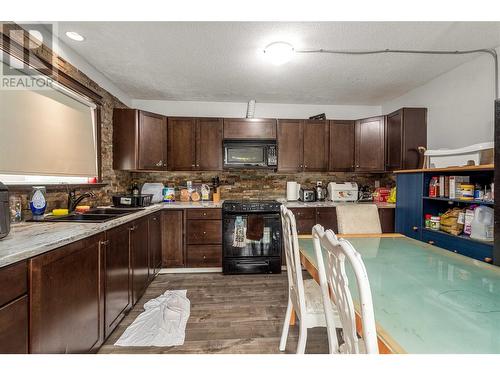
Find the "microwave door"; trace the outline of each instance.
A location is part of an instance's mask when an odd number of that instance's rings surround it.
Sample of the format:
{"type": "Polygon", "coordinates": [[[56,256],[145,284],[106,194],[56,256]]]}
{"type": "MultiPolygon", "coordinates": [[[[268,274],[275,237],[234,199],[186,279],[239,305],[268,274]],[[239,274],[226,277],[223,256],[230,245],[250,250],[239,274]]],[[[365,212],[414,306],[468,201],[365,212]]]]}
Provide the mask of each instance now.
{"type": "Polygon", "coordinates": [[[265,147],[255,146],[243,146],[245,147],[237,146],[227,146],[225,149],[225,164],[231,166],[267,166],[266,151],[265,147]]]}

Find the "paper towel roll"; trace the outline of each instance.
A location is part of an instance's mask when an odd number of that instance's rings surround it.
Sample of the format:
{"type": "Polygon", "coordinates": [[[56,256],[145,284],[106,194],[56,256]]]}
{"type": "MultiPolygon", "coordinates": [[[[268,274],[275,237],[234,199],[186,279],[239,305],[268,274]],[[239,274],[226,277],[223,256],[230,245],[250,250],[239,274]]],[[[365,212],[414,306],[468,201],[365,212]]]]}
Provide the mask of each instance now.
{"type": "Polygon", "coordinates": [[[300,184],[296,184],[298,183],[293,181],[289,181],[287,182],[286,191],[286,197],[287,201],[297,201],[299,197],[300,184]]]}

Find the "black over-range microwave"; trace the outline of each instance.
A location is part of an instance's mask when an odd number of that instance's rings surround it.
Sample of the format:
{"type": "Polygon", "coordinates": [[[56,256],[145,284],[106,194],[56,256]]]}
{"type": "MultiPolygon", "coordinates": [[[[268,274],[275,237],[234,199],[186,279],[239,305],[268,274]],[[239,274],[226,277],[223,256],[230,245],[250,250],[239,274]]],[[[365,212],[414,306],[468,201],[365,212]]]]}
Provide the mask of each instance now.
{"type": "Polygon", "coordinates": [[[242,141],[236,140],[224,140],[224,168],[277,168],[277,148],[276,141],[270,140],[246,140],[242,141]]]}

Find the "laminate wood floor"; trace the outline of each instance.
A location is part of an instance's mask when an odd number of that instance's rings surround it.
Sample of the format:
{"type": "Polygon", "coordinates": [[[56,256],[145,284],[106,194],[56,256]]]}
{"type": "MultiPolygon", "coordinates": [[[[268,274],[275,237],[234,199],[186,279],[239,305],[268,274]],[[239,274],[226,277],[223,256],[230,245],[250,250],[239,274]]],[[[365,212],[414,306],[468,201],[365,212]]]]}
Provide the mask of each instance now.
{"type": "MultiPolygon", "coordinates": [[[[145,354],[150,353],[178,353],[200,354],[225,353],[254,354],[279,353],[279,344],[287,300],[287,281],[286,272],[279,275],[224,275],[217,273],[207,273],[203,274],[166,274],[158,275],[148,288],[142,298],[123,320],[101,348],[99,353],[145,354]],[[142,311],[144,303],[170,289],[187,289],[187,295],[191,303],[191,312],[186,331],[185,345],[174,347],[119,347],[113,345],[125,330],[142,311]]],[[[322,328],[309,329],[306,353],[328,353],[326,329],[322,328]]],[[[285,352],[295,353],[298,335],[298,326],[291,326],[285,352]]]]}

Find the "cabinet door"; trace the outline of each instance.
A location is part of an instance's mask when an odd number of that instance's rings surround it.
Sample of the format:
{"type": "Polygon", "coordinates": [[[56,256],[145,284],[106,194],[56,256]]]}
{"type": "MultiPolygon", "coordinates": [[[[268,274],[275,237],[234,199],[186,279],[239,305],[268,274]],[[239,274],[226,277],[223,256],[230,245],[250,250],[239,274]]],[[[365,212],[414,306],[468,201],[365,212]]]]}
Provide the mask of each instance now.
{"type": "Polygon", "coordinates": [[[278,171],[285,171],[294,172],[303,170],[303,143],[302,124],[301,120],[278,120],[277,130],[278,129],[277,143],[278,145],[278,171]]]}
{"type": "Polygon", "coordinates": [[[403,116],[402,110],[400,110],[391,114],[387,116],[386,131],[386,146],[387,150],[386,161],[386,170],[391,171],[395,170],[402,169],[402,154],[403,116]]]}
{"type": "Polygon", "coordinates": [[[365,119],[356,121],[355,134],[356,142],[355,146],[356,162],[356,171],[365,172],[384,172],[385,158],[384,121],[384,117],[375,117],[373,118],[365,119]]]}
{"type": "Polygon", "coordinates": [[[28,354],[28,297],[25,295],[0,308],[0,354],[28,354]]]}
{"type": "Polygon", "coordinates": [[[326,171],[328,168],[329,140],[329,130],[327,121],[323,121],[305,120],[303,123],[303,150],[304,171],[307,172],[326,171]]]}
{"type": "Polygon", "coordinates": [[[133,222],[130,228],[130,250],[132,258],[132,304],[135,304],[144,292],[148,284],[149,278],[149,248],[148,221],[146,217],[133,222]]]}
{"type": "Polygon", "coordinates": [[[222,150],[222,133],[223,129],[222,124],[222,119],[212,118],[203,118],[201,119],[197,119],[196,130],[196,169],[204,171],[217,171],[222,170],[223,163],[222,150]]]}
{"type": "Polygon", "coordinates": [[[329,171],[353,171],[355,164],[355,121],[339,121],[335,120],[330,122],[330,142],[329,165],[329,171]]]}
{"type": "Polygon", "coordinates": [[[316,208],[316,224],[319,224],[323,226],[325,230],[331,229],[336,233],[338,232],[338,228],[337,221],[336,211],[335,207],[322,207],[320,208],[316,208]]]}
{"type": "Polygon", "coordinates": [[[304,234],[312,234],[312,228],[316,223],[316,212],[314,208],[290,208],[294,214],[296,220],[297,232],[299,235],[304,234]]]}
{"type": "Polygon", "coordinates": [[[241,139],[245,140],[250,138],[253,139],[276,139],[276,119],[244,118],[240,119],[234,118],[226,118],[224,121],[224,139],[241,139]]]}
{"type": "Polygon", "coordinates": [[[124,316],[131,306],[130,285],[130,266],[129,231],[129,224],[121,225],[106,232],[107,240],[105,263],[105,299],[106,303],[105,322],[105,332],[107,338],[124,316]]]}
{"type": "Polygon", "coordinates": [[[168,118],[168,170],[181,171],[196,170],[196,119],[192,118],[168,118]]]}
{"type": "Polygon", "coordinates": [[[397,193],[395,219],[395,232],[404,234],[406,236],[421,240],[422,232],[423,210],[422,206],[423,184],[423,173],[405,173],[403,174],[397,174],[397,193]]]}
{"type": "Polygon", "coordinates": [[[104,308],[102,275],[103,253],[100,248],[105,236],[101,234],[68,245],[31,259],[30,296],[30,345],[32,353],[86,353],[101,345],[104,337],[102,323],[104,308]]]}
{"type": "Polygon", "coordinates": [[[378,210],[382,233],[394,233],[395,229],[395,209],[393,208],[379,208],[378,210]]]}
{"type": "Polygon", "coordinates": [[[161,214],[160,212],[153,214],[149,217],[149,224],[148,222],[149,230],[149,275],[151,280],[160,270],[162,261],[161,256],[161,214]]]}
{"type": "Polygon", "coordinates": [[[138,144],[139,156],[138,163],[139,169],[156,170],[162,170],[166,169],[167,161],[166,159],[167,155],[167,132],[166,117],[142,111],[139,111],[139,127],[138,144]]]}
{"type": "Polygon", "coordinates": [[[184,248],[183,233],[184,229],[183,220],[183,210],[166,210],[162,212],[162,265],[165,267],[182,267],[185,265],[184,254],[184,248]]]}

